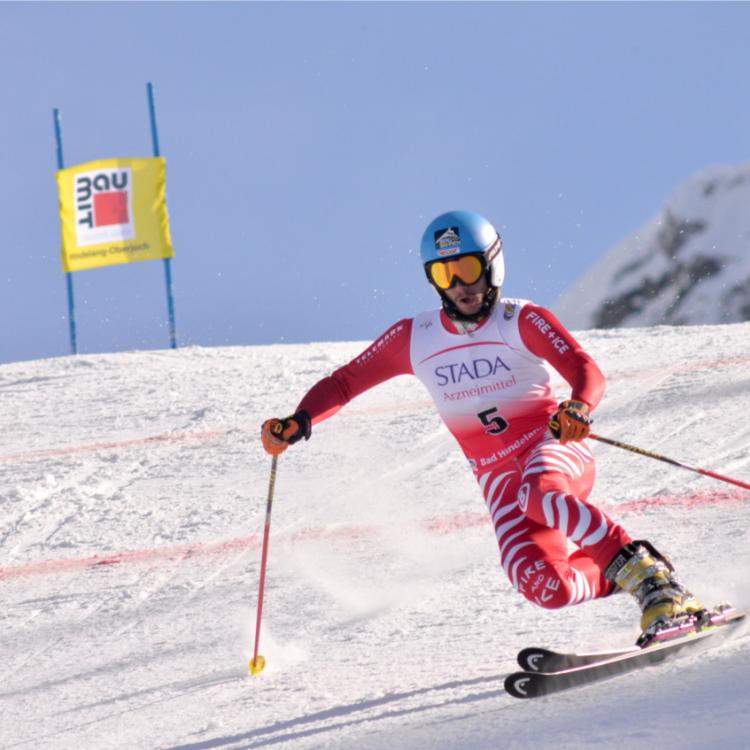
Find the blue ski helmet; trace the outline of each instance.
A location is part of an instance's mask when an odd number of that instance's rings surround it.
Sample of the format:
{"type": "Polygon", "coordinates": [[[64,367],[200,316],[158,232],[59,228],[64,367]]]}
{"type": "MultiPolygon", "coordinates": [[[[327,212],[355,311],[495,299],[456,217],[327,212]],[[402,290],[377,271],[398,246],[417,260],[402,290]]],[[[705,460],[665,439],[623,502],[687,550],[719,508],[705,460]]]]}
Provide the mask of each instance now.
{"type": "Polygon", "coordinates": [[[502,239],[492,224],[479,214],[471,211],[456,210],[441,214],[428,225],[421,240],[420,255],[424,266],[436,260],[444,260],[466,254],[482,254],[487,265],[487,280],[492,287],[500,288],[504,280],[504,260],[502,250],[502,239]]]}

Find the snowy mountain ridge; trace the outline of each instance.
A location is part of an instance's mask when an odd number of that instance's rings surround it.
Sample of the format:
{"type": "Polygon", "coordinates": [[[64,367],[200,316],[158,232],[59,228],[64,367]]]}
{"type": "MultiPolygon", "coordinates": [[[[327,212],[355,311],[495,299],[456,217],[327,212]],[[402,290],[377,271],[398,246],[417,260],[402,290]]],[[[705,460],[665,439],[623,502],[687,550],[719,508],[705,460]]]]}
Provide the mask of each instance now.
{"type": "Polygon", "coordinates": [[[728,323],[750,320],[750,163],[739,167],[715,166],[704,169],[678,187],[655,216],[616,246],[560,296],[553,309],[569,327],[581,329],[646,326],[664,324],[674,325],[728,323]]]}

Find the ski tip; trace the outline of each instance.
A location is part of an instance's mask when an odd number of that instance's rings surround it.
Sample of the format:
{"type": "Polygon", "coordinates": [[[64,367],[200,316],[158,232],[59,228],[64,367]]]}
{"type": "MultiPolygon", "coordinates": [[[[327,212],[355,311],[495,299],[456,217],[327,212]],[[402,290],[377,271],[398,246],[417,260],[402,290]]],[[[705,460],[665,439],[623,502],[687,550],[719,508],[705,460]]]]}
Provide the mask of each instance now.
{"type": "Polygon", "coordinates": [[[255,676],[259,674],[264,670],[266,662],[264,657],[262,655],[258,655],[256,659],[251,659],[248,666],[250,675],[255,676]]]}
{"type": "Polygon", "coordinates": [[[548,649],[537,647],[527,647],[520,650],[517,656],[517,660],[519,665],[523,670],[531,672],[537,672],[542,671],[542,663],[545,662],[549,665],[550,660],[557,655],[548,649]]]}
{"type": "Polygon", "coordinates": [[[504,682],[504,687],[506,692],[513,697],[521,699],[532,698],[537,696],[538,692],[534,687],[534,675],[524,672],[517,672],[507,676],[504,682]]]}

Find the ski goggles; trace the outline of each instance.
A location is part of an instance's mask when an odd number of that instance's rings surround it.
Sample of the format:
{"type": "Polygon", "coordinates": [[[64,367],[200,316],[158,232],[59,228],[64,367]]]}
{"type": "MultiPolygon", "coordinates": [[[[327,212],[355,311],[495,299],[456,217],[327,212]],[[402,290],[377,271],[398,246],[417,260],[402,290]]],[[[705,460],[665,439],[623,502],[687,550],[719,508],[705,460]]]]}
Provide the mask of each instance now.
{"type": "Polygon", "coordinates": [[[474,255],[464,255],[454,259],[433,261],[427,268],[427,273],[430,280],[438,289],[446,290],[455,285],[458,281],[467,286],[471,286],[480,280],[487,268],[484,256],[480,254],[474,255]]]}

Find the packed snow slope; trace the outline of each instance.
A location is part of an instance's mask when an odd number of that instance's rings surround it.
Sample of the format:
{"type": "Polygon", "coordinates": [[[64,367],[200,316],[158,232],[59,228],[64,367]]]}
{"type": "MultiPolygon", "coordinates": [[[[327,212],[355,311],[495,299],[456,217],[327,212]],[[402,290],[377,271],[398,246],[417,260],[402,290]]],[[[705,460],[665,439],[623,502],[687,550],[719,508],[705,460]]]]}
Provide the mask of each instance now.
{"type": "Polygon", "coordinates": [[[750,321],[750,164],[736,166],[712,166],[700,171],[678,187],[657,214],[610,251],[560,297],[553,310],[570,326],[580,328],[640,327],[662,324],[676,325],[728,323],[750,321]]]}
{"type": "MultiPolygon", "coordinates": [[[[499,567],[495,540],[472,474],[414,378],[400,377],[358,399],[279,459],[260,650],[268,661],[264,674],[247,676],[254,635],[260,556],[270,461],[259,446],[259,425],[266,416],[289,414],[309,385],[365,347],[361,342],[91,355],[0,366],[0,596],[0,746],[5,748],[210,750],[336,748],[341,750],[650,747],[747,749],[750,735],[750,632],[745,625],[716,647],[595,686],[534,702],[516,701],[504,693],[501,679],[514,668],[514,652],[529,644],[591,649],[631,643],[637,634],[638,608],[624,595],[554,612],[537,609],[512,590],[499,567]]],[[[578,335],[609,377],[609,393],[596,414],[597,432],[747,481],[750,477],[750,324],[590,331],[578,335]]],[[[687,584],[708,603],[729,599],[744,608],[750,604],[750,493],[622,450],[592,443],[600,465],[594,499],[631,530],[670,554],[687,584]]]]}

